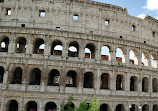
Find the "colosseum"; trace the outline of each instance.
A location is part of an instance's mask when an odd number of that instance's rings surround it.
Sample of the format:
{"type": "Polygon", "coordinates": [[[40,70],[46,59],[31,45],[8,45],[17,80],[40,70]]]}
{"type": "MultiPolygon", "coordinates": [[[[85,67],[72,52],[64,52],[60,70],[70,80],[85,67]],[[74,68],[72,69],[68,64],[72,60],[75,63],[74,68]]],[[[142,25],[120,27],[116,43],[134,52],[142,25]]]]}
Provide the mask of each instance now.
{"type": "Polygon", "coordinates": [[[126,8],[115,6],[108,4],[96,2],[88,0],[0,0],[0,111],[51,111],[55,110],[60,111],[60,104],[69,97],[72,93],[75,99],[73,104],[78,107],[83,98],[87,97],[87,105],[91,100],[93,95],[99,96],[100,106],[100,111],[158,111],[158,20],[150,16],[147,16],[143,19],[135,17],[129,15],[126,8]]]}

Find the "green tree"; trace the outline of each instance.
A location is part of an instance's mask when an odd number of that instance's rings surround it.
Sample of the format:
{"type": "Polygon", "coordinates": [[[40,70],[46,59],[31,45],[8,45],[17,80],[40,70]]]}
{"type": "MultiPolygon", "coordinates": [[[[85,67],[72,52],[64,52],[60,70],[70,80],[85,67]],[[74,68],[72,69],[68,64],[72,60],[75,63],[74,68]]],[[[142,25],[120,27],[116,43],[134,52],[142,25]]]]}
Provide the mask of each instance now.
{"type": "Polygon", "coordinates": [[[86,99],[84,99],[80,104],[79,109],[78,107],[77,111],[87,111],[88,106],[86,102],[86,99]]]}
{"type": "Polygon", "coordinates": [[[91,101],[90,106],[88,110],[89,111],[99,111],[100,103],[99,102],[99,98],[97,96],[97,99],[95,95],[94,95],[91,101]]]}

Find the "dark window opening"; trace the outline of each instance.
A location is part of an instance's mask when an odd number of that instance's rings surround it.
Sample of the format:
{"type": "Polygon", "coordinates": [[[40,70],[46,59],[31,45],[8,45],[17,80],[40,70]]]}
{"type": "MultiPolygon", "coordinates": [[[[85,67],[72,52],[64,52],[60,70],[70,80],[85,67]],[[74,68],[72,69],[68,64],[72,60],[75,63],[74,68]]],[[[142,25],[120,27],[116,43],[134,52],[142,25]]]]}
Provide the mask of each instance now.
{"type": "Polygon", "coordinates": [[[43,54],[44,53],[44,49],[45,45],[44,43],[45,43],[43,39],[39,39],[35,41],[34,48],[34,54],[43,54]]]}
{"type": "Polygon", "coordinates": [[[30,85],[40,85],[41,76],[41,72],[40,69],[36,68],[32,70],[30,76],[30,85]]]}
{"type": "Polygon", "coordinates": [[[66,84],[66,87],[77,87],[77,73],[76,72],[71,70],[71,72],[70,70],[67,74],[66,84]]]}
{"type": "Polygon", "coordinates": [[[100,89],[109,89],[109,74],[105,73],[101,75],[101,81],[100,86],[101,84],[100,89]]]}
{"type": "Polygon", "coordinates": [[[124,77],[121,75],[117,75],[116,84],[116,90],[124,90],[124,77]]]}
{"type": "Polygon", "coordinates": [[[0,52],[8,52],[9,40],[8,36],[7,38],[6,36],[1,42],[0,52]]]}
{"type": "Polygon", "coordinates": [[[144,44],[146,44],[146,41],[144,41],[144,44]]]}
{"type": "Polygon", "coordinates": [[[69,45],[68,56],[71,57],[78,57],[79,55],[79,46],[77,42],[75,40],[73,43],[72,41],[69,45]]]}
{"type": "Polygon", "coordinates": [[[12,79],[11,84],[21,84],[22,76],[22,69],[19,67],[15,69],[14,72],[12,79]]]}
{"type": "Polygon", "coordinates": [[[142,91],[144,92],[148,92],[149,82],[147,77],[145,77],[144,79],[143,77],[142,84],[142,91]]]}
{"type": "Polygon", "coordinates": [[[16,48],[17,46],[16,51],[18,53],[25,53],[26,49],[26,39],[25,38],[20,38],[17,42],[17,44],[16,48]]]}
{"type": "Polygon", "coordinates": [[[48,78],[48,86],[59,86],[59,84],[60,74],[58,70],[54,69],[50,71],[48,78]]]}
{"type": "Polygon", "coordinates": [[[45,13],[46,15],[45,10],[40,10],[39,13],[40,18],[41,17],[45,17],[45,13]]]}
{"type": "Polygon", "coordinates": [[[84,86],[82,87],[87,88],[93,88],[93,73],[89,72],[88,72],[84,74],[84,86]]]}
{"type": "Polygon", "coordinates": [[[11,15],[11,8],[7,8],[6,11],[6,15],[11,15]]]}
{"type": "Polygon", "coordinates": [[[12,100],[12,102],[11,100],[9,106],[8,111],[18,111],[18,102],[16,100],[12,100]]]}
{"type": "Polygon", "coordinates": [[[116,111],[125,111],[124,105],[120,104],[116,106],[116,111]]]}
{"type": "Polygon", "coordinates": [[[123,37],[124,36],[120,36],[121,40],[123,37]]]}
{"type": "Polygon", "coordinates": [[[51,51],[51,55],[62,56],[62,51],[63,49],[61,41],[57,40],[52,43],[51,51]]]}
{"type": "Polygon", "coordinates": [[[90,43],[91,44],[87,44],[85,48],[85,58],[94,59],[95,59],[95,46],[94,45],[90,43]]]}
{"type": "Polygon", "coordinates": [[[158,82],[156,78],[154,78],[152,82],[153,86],[152,84],[153,88],[153,92],[158,92],[158,82]]]}
{"type": "Polygon", "coordinates": [[[153,107],[153,111],[158,111],[158,105],[154,105],[153,107]]]}
{"type": "Polygon", "coordinates": [[[102,104],[100,107],[100,111],[110,111],[109,106],[106,104],[102,104]]]}
{"type": "Polygon", "coordinates": [[[4,71],[4,69],[1,65],[0,67],[0,83],[3,83],[4,71]]]}
{"type": "Polygon", "coordinates": [[[37,103],[34,101],[29,101],[27,104],[27,111],[37,111],[37,103]]]}
{"type": "Polygon", "coordinates": [[[143,104],[142,111],[149,111],[149,107],[146,103],[144,106],[143,104]]]}
{"type": "Polygon", "coordinates": [[[25,27],[25,24],[21,24],[21,27],[25,27]]]}
{"type": "Polygon", "coordinates": [[[130,111],[139,111],[138,106],[134,104],[133,103],[130,107],[130,111]]]}
{"type": "Polygon", "coordinates": [[[137,77],[133,76],[130,78],[130,91],[137,91],[137,77]]]}
{"type": "Polygon", "coordinates": [[[155,31],[152,32],[153,37],[155,37],[155,31]]]}
{"type": "Polygon", "coordinates": [[[57,105],[53,102],[49,102],[46,104],[45,111],[56,111],[57,107],[57,105]]]}

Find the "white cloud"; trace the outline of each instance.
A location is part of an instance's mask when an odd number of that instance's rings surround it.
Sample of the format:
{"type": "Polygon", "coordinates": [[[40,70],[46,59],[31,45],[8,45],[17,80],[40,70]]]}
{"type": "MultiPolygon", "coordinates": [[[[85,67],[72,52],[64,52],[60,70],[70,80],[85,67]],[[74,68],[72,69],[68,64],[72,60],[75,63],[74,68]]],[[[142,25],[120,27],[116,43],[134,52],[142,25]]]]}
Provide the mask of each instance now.
{"type": "Polygon", "coordinates": [[[158,15],[157,17],[154,18],[158,19],[158,15]]]}
{"type": "Polygon", "coordinates": [[[144,19],[146,15],[143,13],[139,15],[136,17],[143,19],[144,19]]]}
{"type": "Polygon", "coordinates": [[[147,3],[145,7],[146,8],[150,10],[158,10],[158,0],[147,0],[147,3]]]}

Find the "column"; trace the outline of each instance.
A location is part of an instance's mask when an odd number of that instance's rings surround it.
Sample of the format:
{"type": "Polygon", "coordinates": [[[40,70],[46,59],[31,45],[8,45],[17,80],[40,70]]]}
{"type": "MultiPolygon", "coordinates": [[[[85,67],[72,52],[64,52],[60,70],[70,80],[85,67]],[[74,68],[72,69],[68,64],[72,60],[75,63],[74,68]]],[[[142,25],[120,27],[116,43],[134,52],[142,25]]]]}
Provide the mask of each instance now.
{"type": "Polygon", "coordinates": [[[38,111],[44,111],[44,106],[42,102],[39,103],[38,111]]]}
{"type": "Polygon", "coordinates": [[[45,88],[47,80],[46,74],[47,76],[48,74],[47,70],[46,72],[46,67],[45,64],[42,70],[41,77],[40,87],[40,91],[43,92],[45,91],[45,88]]]}
{"type": "Polygon", "coordinates": [[[138,66],[142,66],[142,60],[141,62],[142,58],[142,52],[140,48],[138,51],[138,56],[137,54],[138,60],[138,66]]]}
{"type": "Polygon", "coordinates": [[[129,62],[129,49],[127,45],[124,55],[125,55],[125,62],[128,66],[129,62]]]}
{"type": "Polygon", "coordinates": [[[138,92],[141,93],[142,91],[142,77],[140,77],[142,76],[138,77],[138,86],[137,89],[138,87],[138,92]]]}
{"type": "Polygon", "coordinates": [[[10,54],[14,53],[15,49],[15,45],[16,45],[14,40],[15,34],[13,32],[11,35],[11,39],[9,41],[8,53],[12,53],[10,54]]]}
{"type": "Polygon", "coordinates": [[[79,51],[79,57],[82,61],[85,57],[85,43],[82,43],[83,41],[80,42],[79,51]]]}
{"type": "Polygon", "coordinates": [[[98,74],[95,75],[94,73],[95,77],[94,80],[95,80],[94,84],[95,82],[95,87],[94,87],[96,90],[96,94],[99,94],[100,86],[100,69],[98,68],[96,72],[98,74]]]}
{"type": "Polygon", "coordinates": [[[111,53],[111,61],[113,65],[115,65],[116,59],[116,47],[114,43],[111,48],[110,55],[111,53]]]}
{"type": "Polygon", "coordinates": [[[4,111],[5,107],[4,109],[5,104],[5,100],[4,93],[1,99],[1,106],[0,111],[4,111]]]}
{"type": "Polygon", "coordinates": [[[27,45],[26,50],[26,54],[32,54],[33,52],[33,39],[32,41],[33,35],[29,34],[27,35],[31,37],[27,37],[29,38],[27,42],[28,42],[27,45]]]}
{"type": "Polygon", "coordinates": [[[65,43],[63,45],[63,50],[62,55],[63,59],[67,59],[68,55],[68,44],[66,40],[65,43]]]}
{"type": "Polygon", "coordinates": [[[49,41],[49,39],[50,41],[49,36],[46,35],[45,38],[45,45],[44,52],[44,56],[49,56],[50,54],[51,47],[49,46],[51,46],[49,41]]]}
{"type": "Polygon", "coordinates": [[[125,82],[125,91],[129,92],[130,90],[130,74],[128,73],[124,75],[126,76],[125,79],[126,79],[125,82]]]}
{"type": "Polygon", "coordinates": [[[148,62],[148,66],[151,67],[152,67],[151,60],[151,53],[150,51],[147,58],[148,62]]]}
{"type": "Polygon", "coordinates": [[[65,89],[65,84],[66,76],[66,72],[64,68],[61,70],[61,71],[59,83],[60,88],[60,92],[62,92],[63,93],[65,89]]]}
{"type": "Polygon", "coordinates": [[[101,50],[100,41],[97,45],[96,53],[96,57],[95,57],[98,63],[99,61],[100,63],[101,57],[101,50]]]}
{"type": "Polygon", "coordinates": [[[84,79],[84,75],[85,71],[84,69],[81,69],[77,72],[79,72],[78,75],[77,79],[78,77],[78,93],[82,93],[83,86],[84,82],[83,84],[84,79]]]}

